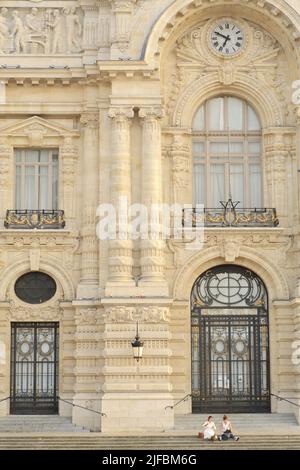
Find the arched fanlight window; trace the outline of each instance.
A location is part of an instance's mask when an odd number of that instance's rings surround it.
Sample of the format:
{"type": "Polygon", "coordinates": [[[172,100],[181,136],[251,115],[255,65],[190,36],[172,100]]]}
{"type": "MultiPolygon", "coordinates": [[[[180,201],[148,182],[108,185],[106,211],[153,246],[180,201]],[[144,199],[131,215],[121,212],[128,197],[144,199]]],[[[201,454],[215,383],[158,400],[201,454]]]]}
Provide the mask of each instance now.
{"type": "Polygon", "coordinates": [[[253,272],[240,266],[230,265],[225,265],[209,269],[198,278],[194,285],[192,293],[192,307],[223,308],[227,307],[252,308],[261,308],[264,312],[267,308],[267,293],[264,285],[260,278],[253,272]]]}
{"type": "Polygon", "coordinates": [[[193,193],[194,205],[203,203],[205,207],[220,207],[220,201],[227,201],[230,193],[234,201],[240,201],[239,207],[250,208],[258,208],[263,206],[261,156],[261,141],[262,131],[259,117],[252,107],[244,100],[230,96],[221,96],[206,101],[195,114],[193,122],[193,193]]]}

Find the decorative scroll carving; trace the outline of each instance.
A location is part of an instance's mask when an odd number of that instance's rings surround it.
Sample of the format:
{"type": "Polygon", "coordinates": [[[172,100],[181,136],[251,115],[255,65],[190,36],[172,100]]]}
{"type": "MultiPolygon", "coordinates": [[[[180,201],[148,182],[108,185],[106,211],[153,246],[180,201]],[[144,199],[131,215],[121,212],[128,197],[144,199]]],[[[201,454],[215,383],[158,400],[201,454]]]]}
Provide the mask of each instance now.
{"type": "Polygon", "coordinates": [[[20,305],[11,300],[9,310],[9,320],[14,321],[44,320],[48,320],[55,321],[61,320],[63,313],[59,306],[59,301],[51,305],[44,307],[40,305],[36,306],[20,305]]]}
{"type": "Polygon", "coordinates": [[[104,317],[106,322],[126,323],[136,322],[138,321],[142,323],[153,323],[170,322],[170,311],[168,307],[162,307],[153,305],[155,306],[141,306],[137,307],[129,306],[119,306],[107,307],[105,310],[104,317]]]}

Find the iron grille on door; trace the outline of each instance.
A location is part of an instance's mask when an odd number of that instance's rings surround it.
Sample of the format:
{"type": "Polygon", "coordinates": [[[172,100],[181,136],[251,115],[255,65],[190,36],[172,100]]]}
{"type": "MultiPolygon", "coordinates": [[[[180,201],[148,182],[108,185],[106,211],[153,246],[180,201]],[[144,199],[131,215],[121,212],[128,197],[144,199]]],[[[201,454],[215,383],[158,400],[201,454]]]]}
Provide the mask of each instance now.
{"type": "Polygon", "coordinates": [[[223,413],[236,412],[270,412],[269,379],[268,311],[266,290],[261,280],[253,272],[237,266],[226,265],[212,269],[203,274],[195,283],[192,293],[192,377],[193,412],[219,412],[223,413]]]}
{"type": "Polygon", "coordinates": [[[56,414],[58,411],[58,343],[59,327],[58,323],[12,323],[11,362],[11,414],[56,414]]]}

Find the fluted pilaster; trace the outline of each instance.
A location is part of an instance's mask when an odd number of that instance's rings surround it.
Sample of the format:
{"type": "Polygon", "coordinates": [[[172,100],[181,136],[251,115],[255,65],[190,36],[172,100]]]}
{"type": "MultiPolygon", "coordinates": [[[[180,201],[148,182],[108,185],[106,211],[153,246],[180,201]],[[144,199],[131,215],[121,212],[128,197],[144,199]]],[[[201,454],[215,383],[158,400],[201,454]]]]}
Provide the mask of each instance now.
{"type": "Polygon", "coordinates": [[[98,183],[99,179],[98,150],[98,110],[89,110],[82,113],[81,120],[83,139],[83,162],[82,185],[83,190],[82,211],[82,231],[81,229],[82,243],[81,273],[79,298],[84,298],[97,297],[98,281],[98,242],[96,234],[96,212],[98,201],[98,183]]]}
{"type": "Polygon", "coordinates": [[[162,236],[162,223],[161,216],[155,217],[153,210],[155,206],[162,203],[162,175],[161,162],[162,158],[161,139],[161,126],[160,121],[163,116],[162,108],[142,108],[139,113],[142,123],[143,128],[142,173],[142,203],[148,208],[148,235],[145,240],[141,240],[140,253],[141,274],[140,285],[145,284],[157,283],[161,285],[165,284],[164,271],[165,258],[164,260],[165,241],[162,236]]]}
{"type": "Polygon", "coordinates": [[[132,244],[127,217],[126,204],[131,205],[131,166],[130,143],[130,120],[134,115],[132,108],[110,108],[109,115],[112,121],[112,128],[111,151],[112,156],[110,181],[111,183],[111,202],[115,208],[116,216],[116,228],[115,239],[109,241],[109,282],[134,285],[132,273],[133,260],[132,249],[132,244]],[[124,204],[124,210],[120,208],[120,204],[124,204]]]}

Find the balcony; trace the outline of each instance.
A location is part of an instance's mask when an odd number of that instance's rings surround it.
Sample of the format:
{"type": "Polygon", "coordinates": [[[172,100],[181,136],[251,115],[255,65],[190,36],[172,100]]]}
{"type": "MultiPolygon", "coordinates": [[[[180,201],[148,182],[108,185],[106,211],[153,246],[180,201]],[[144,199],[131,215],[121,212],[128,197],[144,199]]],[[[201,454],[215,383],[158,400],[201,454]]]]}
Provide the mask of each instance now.
{"type": "Polygon", "coordinates": [[[234,203],[230,198],[226,203],[222,203],[222,208],[207,209],[209,208],[201,209],[193,208],[183,209],[183,218],[182,223],[184,227],[194,228],[199,227],[276,227],[280,224],[276,213],[276,209],[272,208],[237,208],[238,203],[234,203]]]}
{"type": "Polygon", "coordinates": [[[65,227],[64,210],[7,210],[4,224],[5,228],[10,229],[62,229],[65,227]]]}

